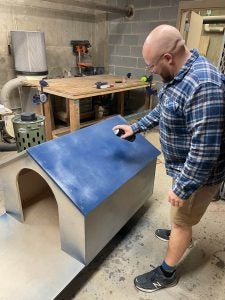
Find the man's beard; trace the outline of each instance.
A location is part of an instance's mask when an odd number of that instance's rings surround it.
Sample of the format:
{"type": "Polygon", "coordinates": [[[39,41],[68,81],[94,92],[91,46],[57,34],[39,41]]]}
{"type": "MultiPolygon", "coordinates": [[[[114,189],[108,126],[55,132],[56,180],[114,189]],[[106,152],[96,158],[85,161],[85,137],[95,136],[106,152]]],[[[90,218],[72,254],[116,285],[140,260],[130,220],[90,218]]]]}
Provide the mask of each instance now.
{"type": "Polygon", "coordinates": [[[174,75],[167,71],[168,70],[163,70],[161,74],[160,75],[164,83],[167,83],[174,79],[174,75]]]}
{"type": "Polygon", "coordinates": [[[175,77],[170,74],[166,75],[162,75],[164,76],[161,75],[163,82],[166,83],[167,83],[173,80],[174,78],[175,77]]]}

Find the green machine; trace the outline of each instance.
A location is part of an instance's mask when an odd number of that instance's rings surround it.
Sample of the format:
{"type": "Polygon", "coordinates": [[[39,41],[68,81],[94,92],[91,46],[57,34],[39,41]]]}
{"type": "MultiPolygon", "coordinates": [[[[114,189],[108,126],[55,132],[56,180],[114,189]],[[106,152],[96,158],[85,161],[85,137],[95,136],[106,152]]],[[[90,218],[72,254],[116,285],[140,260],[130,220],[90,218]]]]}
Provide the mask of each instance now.
{"type": "Polygon", "coordinates": [[[19,115],[17,115],[12,119],[15,136],[18,153],[31,147],[42,143],[46,141],[45,132],[45,128],[44,124],[45,120],[45,117],[40,115],[36,115],[35,113],[23,113],[19,115]]]}

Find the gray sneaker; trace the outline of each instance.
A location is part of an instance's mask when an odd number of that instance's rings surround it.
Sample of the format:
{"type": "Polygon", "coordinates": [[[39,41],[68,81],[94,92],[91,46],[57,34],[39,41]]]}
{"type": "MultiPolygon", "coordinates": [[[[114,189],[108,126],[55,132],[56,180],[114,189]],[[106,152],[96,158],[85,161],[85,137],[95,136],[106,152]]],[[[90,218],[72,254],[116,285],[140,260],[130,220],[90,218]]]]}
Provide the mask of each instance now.
{"type": "MultiPolygon", "coordinates": [[[[169,241],[170,236],[171,232],[171,230],[167,229],[157,229],[155,232],[155,236],[159,239],[163,241],[169,241]]],[[[193,242],[191,239],[190,244],[188,248],[192,248],[193,246],[193,242]]]]}
{"type": "Polygon", "coordinates": [[[151,271],[146,273],[142,275],[137,276],[134,280],[134,284],[137,289],[142,291],[145,292],[153,292],[155,291],[163,288],[175,286],[177,284],[178,280],[176,276],[176,272],[175,271],[171,277],[166,277],[159,266],[151,271]]]}

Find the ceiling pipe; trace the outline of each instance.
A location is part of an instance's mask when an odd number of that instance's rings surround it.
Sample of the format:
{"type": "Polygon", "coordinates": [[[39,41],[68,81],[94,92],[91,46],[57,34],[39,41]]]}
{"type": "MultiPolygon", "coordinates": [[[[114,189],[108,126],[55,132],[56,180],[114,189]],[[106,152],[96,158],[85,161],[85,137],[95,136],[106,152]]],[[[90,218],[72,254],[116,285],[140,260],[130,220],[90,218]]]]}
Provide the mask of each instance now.
{"type": "Polygon", "coordinates": [[[42,3],[39,1],[33,1],[30,4],[25,2],[26,1],[21,2],[17,2],[14,0],[5,0],[3,1],[5,2],[0,4],[2,6],[8,7],[9,6],[16,7],[18,12],[19,9],[23,9],[23,7],[25,7],[42,13],[42,16],[47,16],[49,11],[54,17],[56,17],[60,15],[73,18],[75,17],[80,19],[82,20],[89,21],[95,21],[95,15],[90,13],[85,13],[77,12],[74,7],[71,11],[71,7],[65,7],[65,5],[61,5],[59,2],[57,3],[54,1],[56,4],[53,8],[48,6],[47,1],[43,1],[42,3]],[[56,5],[60,4],[60,6],[56,5]]]}
{"type": "Polygon", "coordinates": [[[203,19],[203,24],[218,24],[225,23],[225,17],[224,15],[222,16],[204,16],[203,19]]]}
{"type": "Polygon", "coordinates": [[[133,8],[132,6],[122,7],[117,7],[100,3],[95,2],[91,1],[69,0],[41,0],[45,2],[60,3],[66,5],[73,5],[79,7],[90,9],[98,10],[106,12],[111,12],[116,13],[125,14],[126,17],[130,17],[133,16],[134,13],[133,8]]]}
{"type": "Polygon", "coordinates": [[[204,30],[205,32],[216,33],[223,33],[225,28],[225,24],[224,26],[215,26],[211,27],[213,26],[210,27],[210,24],[204,24],[204,30]]]}

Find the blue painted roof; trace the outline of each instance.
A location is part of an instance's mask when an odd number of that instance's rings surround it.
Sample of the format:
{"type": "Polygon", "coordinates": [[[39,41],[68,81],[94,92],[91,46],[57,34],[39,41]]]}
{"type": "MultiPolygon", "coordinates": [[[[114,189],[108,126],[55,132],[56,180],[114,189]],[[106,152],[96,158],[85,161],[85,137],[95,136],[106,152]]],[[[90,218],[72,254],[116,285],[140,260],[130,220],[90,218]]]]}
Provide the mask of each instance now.
{"type": "Polygon", "coordinates": [[[86,215],[112,194],[120,187],[157,157],[160,152],[153,146],[141,135],[137,134],[135,141],[131,142],[118,138],[112,130],[112,127],[118,124],[128,124],[120,115],[115,117],[109,118],[96,124],[76,131],[58,138],[30,148],[26,150],[30,155],[62,190],[66,195],[77,207],[81,211],[83,215],[86,215]]]}

